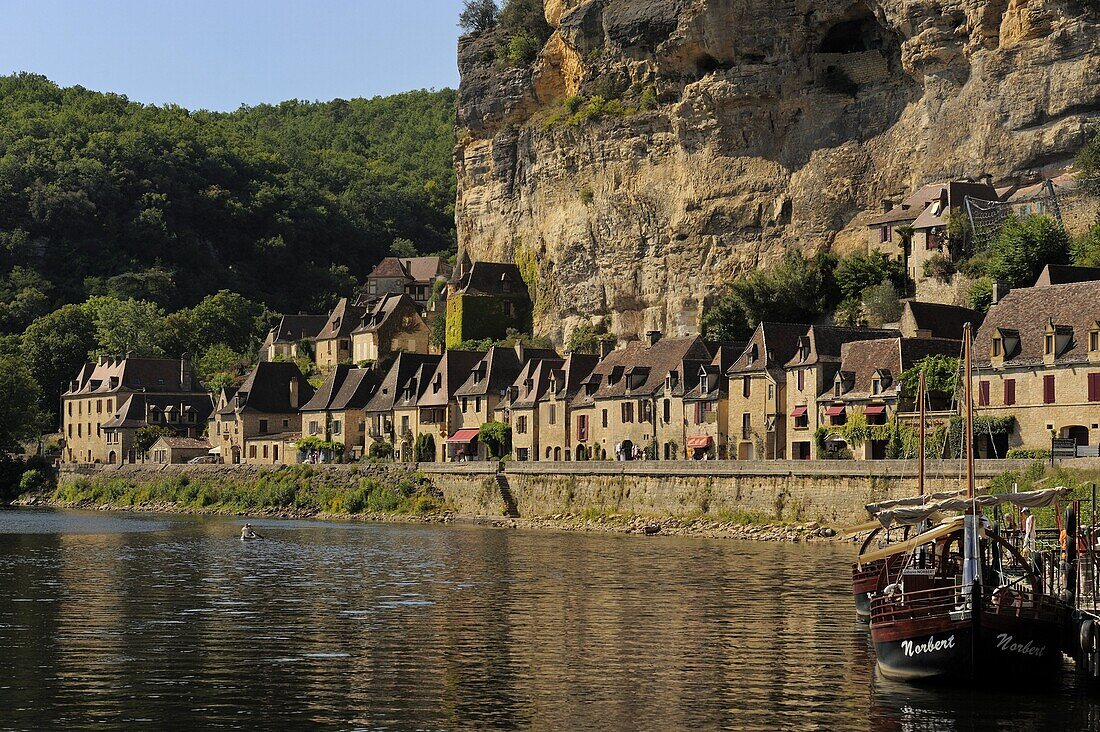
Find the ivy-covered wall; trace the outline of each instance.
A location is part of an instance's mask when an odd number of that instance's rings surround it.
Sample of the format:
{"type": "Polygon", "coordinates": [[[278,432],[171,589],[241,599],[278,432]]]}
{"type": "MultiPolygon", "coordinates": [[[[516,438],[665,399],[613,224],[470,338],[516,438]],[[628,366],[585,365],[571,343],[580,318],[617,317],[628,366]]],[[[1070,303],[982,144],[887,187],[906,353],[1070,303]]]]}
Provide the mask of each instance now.
{"type": "Polygon", "coordinates": [[[532,307],[529,298],[522,295],[498,296],[463,294],[456,293],[449,298],[447,304],[446,343],[448,348],[457,348],[464,340],[503,339],[510,328],[527,333],[531,328],[532,307]],[[511,304],[514,315],[509,314],[508,304],[511,304]]]}

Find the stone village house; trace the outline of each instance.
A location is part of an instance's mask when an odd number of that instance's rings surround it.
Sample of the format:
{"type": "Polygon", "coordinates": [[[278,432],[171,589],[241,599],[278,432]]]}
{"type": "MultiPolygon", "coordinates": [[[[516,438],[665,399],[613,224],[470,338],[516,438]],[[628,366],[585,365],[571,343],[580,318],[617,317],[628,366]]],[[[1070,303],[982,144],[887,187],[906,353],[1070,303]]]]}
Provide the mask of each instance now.
{"type": "Polygon", "coordinates": [[[304,341],[313,342],[316,336],[325,325],[328,319],[326,315],[283,315],[278,325],[269,331],[261,348],[260,360],[270,361],[283,360],[295,360],[300,356],[299,345],[304,341]]]}
{"type": "Polygon", "coordinates": [[[901,334],[895,330],[811,325],[798,340],[794,354],[784,366],[787,373],[787,404],[791,411],[788,432],[787,454],[793,459],[811,459],[814,449],[814,432],[818,427],[834,423],[844,412],[844,407],[818,403],[818,397],[833,387],[836,374],[840,370],[841,348],[846,342],[896,337],[901,334]]]}
{"type": "MultiPolygon", "coordinates": [[[[818,409],[828,415],[828,426],[844,425],[854,414],[863,414],[868,425],[884,425],[893,420],[900,407],[906,410],[916,410],[913,404],[899,404],[902,373],[926,357],[937,355],[956,357],[961,355],[961,340],[893,337],[882,339],[862,340],[845,342],[841,346],[840,366],[829,389],[818,397],[818,409]]],[[[848,445],[838,438],[827,438],[826,449],[850,448],[855,460],[883,459],[887,457],[887,442],[882,440],[868,440],[858,445],[848,445]]]]}
{"type": "Polygon", "coordinates": [[[446,441],[458,428],[459,403],[452,392],[467,380],[474,366],[485,356],[485,352],[448,350],[442,356],[429,377],[414,405],[405,405],[404,400],[394,410],[394,424],[402,424],[408,418],[414,441],[421,434],[430,435],[435,446],[435,461],[442,462],[446,457],[446,441]]]}
{"type": "Polygon", "coordinates": [[[506,395],[496,406],[496,419],[512,426],[512,453],[518,461],[538,460],[540,452],[540,428],[539,411],[540,403],[546,395],[556,373],[560,373],[565,363],[564,359],[532,359],[527,361],[519,375],[507,391],[506,395]]]}
{"type": "Polygon", "coordinates": [[[644,341],[631,342],[607,355],[593,370],[574,399],[571,411],[571,427],[576,443],[573,454],[582,460],[594,452],[597,458],[615,459],[618,453],[630,460],[636,447],[652,458],[659,457],[657,400],[665,388],[668,375],[686,360],[708,361],[712,358],[701,337],[662,338],[660,331],[650,331],[644,341]]]}
{"type": "Polygon", "coordinates": [[[196,458],[208,458],[211,447],[210,443],[204,439],[200,439],[189,437],[166,437],[161,437],[149,448],[148,452],[151,462],[157,464],[178,464],[187,463],[196,458]]]}
{"type": "Polygon", "coordinates": [[[478,442],[477,435],[482,425],[492,420],[497,406],[529,360],[549,358],[558,358],[557,352],[546,349],[531,349],[518,344],[513,347],[493,346],[472,369],[467,379],[455,390],[454,395],[459,407],[456,429],[447,439],[447,456],[453,460],[484,460],[489,458],[487,448],[478,442]]]}
{"type": "Polygon", "coordinates": [[[381,380],[381,373],[376,368],[355,368],[344,363],[335,367],[301,410],[301,433],[303,437],[314,437],[324,441],[339,443],[344,446],[344,459],[354,460],[364,456],[367,432],[366,407],[376,392],[381,380]]]}
{"type": "Polygon", "coordinates": [[[367,433],[370,440],[365,447],[369,455],[371,442],[388,442],[396,448],[400,446],[406,428],[410,433],[412,429],[411,419],[408,424],[398,425],[394,423],[394,409],[404,397],[404,389],[413,375],[421,371],[422,367],[435,368],[441,359],[441,355],[419,354],[400,351],[396,356],[371,399],[366,406],[367,433]]]}
{"type": "Polygon", "coordinates": [[[352,359],[352,333],[361,323],[367,309],[353,304],[346,298],[341,298],[327,319],[321,330],[315,336],[315,359],[318,369],[326,373],[340,363],[349,363],[352,359]]]}
{"type": "Polygon", "coordinates": [[[1050,449],[1052,437],[1072,438],[1081,446],[1100,445],[1100,281],[1014,289],[992,306],[975,339],[974,348],[976,406],[981,415],[1015,417],[1015,428],[1004,443],[993,446],[1001,458],[1009,448],[1050,449]]]}
{"type": "Polygon", "coordinates": [[[218,407],[209,421],[208,438],[224,463],[243,463],[278,464],[284,461],[286,436],[298,437],[301,431],[301,406],[312,398],[314,390],[295,364],[288,362],[259,362],[235,393],[223,392],[218,401],[218,407]]]}
{"type": "Polygon", "coordinates": [[[452,268],[439,256],[426,256],[411,258],[385,257],[368,275],[364,294],[367,299],[381,297],[387,294],[408,295],[422,310],[426,309],[437,282],[445,282],[452,276],[452,268]]]}
{"type": "Polygon", "coordinates": [[[687,390],[682,397],[683,427],[682,444],[686,447],[682,456],[688,459],[724,459],[737,457],[736,453],[731,453],[729,449],[729,381],[726,374],[747,345],[747,343],[712,346],[714,357],[710,362],[700,364],[692,372],[684,371],[687,390]]]}
{"type": "Polygon", "coordinates": [[[62,460],[68,463],[105,463],[134,462],[143,458],[134,448],[134,439],[138,430],[147,426],[167,427],[182,436],[197,437],[212,407],[211,397],[193,379],[189,358],[172,359],[102,356],[95,362],[85,364],[61,396],[61,425],[64,444],[62,460]]]}
{"type": "Polygon", "coordinates": [[[371,309],[364,314],[360,324],[351,331],[351,358],[355,363],[362,364],[384,360],[393,353],[400,351],[427,353],[429,342],[429,326],[416,303],[407,295],[388,294],[380,298],[371,309]]]}
{"type": "Polygon", "coordinates": [[[729,425],[727,432],[729,442],[728,454],[739,459],[782,459],[787,457],[787,437],[788,431],[786,377],[784,366],[795,354],[799,341],[809,326],[801,324],[774,323],[765,321],[759,324],[751,336],[746,347],[726,373],[729,379],[728,396],[729,425]]]}
{"type": "Polygon", "coordinates": [[[411,373],[404,383],[399,385],[398,396],[394,403],[392,413],[396,439],[396,458],[406,462],[415,462],[415,442],[418,435],[419,411],[419,399],[431,388],[432,378],[443,358],[439,358],[432,362],[423,363],[411,373]]]}

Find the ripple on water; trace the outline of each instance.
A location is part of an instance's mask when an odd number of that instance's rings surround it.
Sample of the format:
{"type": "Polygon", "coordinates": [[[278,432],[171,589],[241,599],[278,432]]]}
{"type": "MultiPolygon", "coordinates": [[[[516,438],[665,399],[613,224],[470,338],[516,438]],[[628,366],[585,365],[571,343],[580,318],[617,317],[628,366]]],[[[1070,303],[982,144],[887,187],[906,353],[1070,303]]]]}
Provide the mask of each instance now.
{"type": "Polygon", "coordinates": [[[0,704],[11,727],[84,729],[133,725],[145,728],[269,728],[458,729],[507,728],[566,729],[908,730],[971,729],[979,724],[1002,729],[1096,729],[1100,706],[1073,686],[1072,674],[1053,696],[946,693],[896,686],[875,677],[866,630],[854,622],[847,586],[851,548],[511,532],[469,527],[331,526],[306,522],[263,522],[263,532],[278,539],[241,546],[234,520],[92,516],[30,512],[27,519],[1,515],[0,656],[4,658],[0,704]],[[21,522],[51,531],[6,530],[21,522]]]}

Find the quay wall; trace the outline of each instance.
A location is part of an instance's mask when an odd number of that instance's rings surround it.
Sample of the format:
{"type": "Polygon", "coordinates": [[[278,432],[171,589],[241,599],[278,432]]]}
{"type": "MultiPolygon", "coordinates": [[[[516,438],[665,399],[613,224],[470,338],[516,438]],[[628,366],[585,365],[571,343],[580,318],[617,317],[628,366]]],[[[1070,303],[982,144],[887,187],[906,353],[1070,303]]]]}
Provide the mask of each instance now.
{"type": "MultiPolygon", "coordinates": [[[[590,513],[661,517],[706,516],[720,521],[819,522],[838,526],[864,520],[866,503],[914,495],[917,487],[916,467],[909,461],[744,461],[684,462],[664,461],[657,462],[533,463],[388,464],[370,463],[308,467],[331,483],[346,482],[350,490],[365,476],[394,480],[418,471],[440,491],[451,509],[460,515],[544,518],[562,514],[590,513]]],[[[193,479],[249,480],[277,469],[270,466],[234,465],[148,465],[64,466],[59,478],[62,483],[85,477],[116,478],[139,484],[185,473],[193,479]]],[[[926,467],[926,485],[929,492],[955,489],[962,483],[958,462],[933,462],[926,467]]],[[[979,486],[1007,470],[1023,470],[1033,463],[1026,460],[978,460],[975,467],[979,486]]],[[[1097,468],[1100,460],[1074,460],[1073,468],[1097,468]]]]}

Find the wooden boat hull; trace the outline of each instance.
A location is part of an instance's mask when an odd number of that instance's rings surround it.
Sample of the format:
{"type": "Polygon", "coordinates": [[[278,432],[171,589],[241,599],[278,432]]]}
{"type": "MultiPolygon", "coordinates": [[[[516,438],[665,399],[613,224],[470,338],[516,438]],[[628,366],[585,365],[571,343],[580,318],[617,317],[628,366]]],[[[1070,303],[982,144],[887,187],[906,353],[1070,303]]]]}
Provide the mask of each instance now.
{"type": "Polygon", "coordinates": [[[1022,678],[1056,680],[1062,663],[1061,637],[1062,625],[1049,619],[1023,618],[1007,613],[982,612],[979,623],[968,617],[953,620],[944,616],[929,617],[872,627],[872,636],[879,668],[883,676],[892,680],[924,682],[967,680],[995,682],[1022,678]]]}

